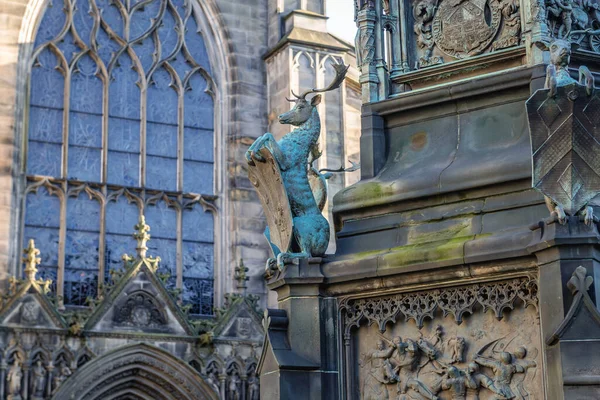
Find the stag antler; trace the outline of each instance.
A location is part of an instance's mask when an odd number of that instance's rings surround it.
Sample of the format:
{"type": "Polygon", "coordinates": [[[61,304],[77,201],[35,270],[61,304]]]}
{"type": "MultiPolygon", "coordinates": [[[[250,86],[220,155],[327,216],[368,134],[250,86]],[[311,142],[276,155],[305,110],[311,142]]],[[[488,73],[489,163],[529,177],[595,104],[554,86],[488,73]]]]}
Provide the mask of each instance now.
{"type": "Polygon", "coordinates": [[[335,68],[336,75],[333,81],[330,85],[325,88],[321,89],[314,88],[306,91],[299,96],[292,91],[292,94],[298,99],[304,99],[308,94],[325,92],[333,90],[339,88],[343,81],[349,68],[349,65],[347,66],[342,63],[340,64],[333,64],[334,70],[335,68]]]}

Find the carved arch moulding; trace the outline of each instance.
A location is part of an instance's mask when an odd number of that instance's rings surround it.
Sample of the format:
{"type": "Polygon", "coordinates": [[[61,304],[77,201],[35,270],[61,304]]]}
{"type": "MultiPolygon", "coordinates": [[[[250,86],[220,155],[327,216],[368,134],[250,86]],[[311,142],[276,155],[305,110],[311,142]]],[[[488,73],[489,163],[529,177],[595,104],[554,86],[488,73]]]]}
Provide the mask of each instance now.
{"type": "Polygon", "coordinates": [[[125,389],[130,390],[132,387],[150,397],[160,394],[160,398],[169,400],[218,399],[217,393],[193,368],[161,349],[144,344],[137,344],[110,352],[86,364],[61,386],[52,398],[57,399],[102,399],[111,398],[125,389]]]}
{"type": "Polygon", "coordinates": [[[504,398],[537,398],[542,392],[542,374],[537,370],[542,367],[542,346],[538,313],[538,282],[533,276],[524,276],[498,281],[450,287],[433,290],[401,293],[365,298],[348,297],[341,300],[340,305],[343,346],[342,355],[345,371],[344,390],[348,399],[460,399],[477,398],[482,400],[504,398]]]}

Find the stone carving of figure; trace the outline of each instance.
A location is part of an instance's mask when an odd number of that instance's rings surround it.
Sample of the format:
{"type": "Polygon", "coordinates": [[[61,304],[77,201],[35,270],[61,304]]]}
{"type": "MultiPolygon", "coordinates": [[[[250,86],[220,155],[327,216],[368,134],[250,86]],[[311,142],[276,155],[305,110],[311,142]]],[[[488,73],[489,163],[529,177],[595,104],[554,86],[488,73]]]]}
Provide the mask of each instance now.
{"type": "Polygon", "coordinates": [[[466,400],[466,394],[468,378],[457,368],[453,366],[450,366],[447,371],[447,377],[442,380],[441,387],[442,390],[450,392],[452,400],[466,400]]]}
{"type": "Polygon", "coordinates": [[[535,369],[537,365],[536,361],[524,359],[527,355],[527,349],[523,346],[519,346],[514,353],[515,360],[513,361],[524,369],[524,373],[518,375],[514,378],[511,386],[515,394],[517,399],[522,400],[526,400],[530,399],[530,395],[524,386],[525,380],[530,380],[530,378],[533,378],[534,374],[528,372],[531,369],[535,369]]]}
{"type": "Polygon", "coordinates": [[[507,352],[500,352],[500,360],[484,358],[480,356],[475,357],[474,362],[478,363],[479,365],[491,368],[495,375],[494,380],[494,385],[501,395],[496,396],[496,399],[513,399],[515,396],[510,386],[513,375],[517,373],[524,373],[525,369],[521,366],[512,362],[512,355],[507,352]]]}
{"type": "Polygon", "coordinates": [[[503,395],[499,390],[497,390],[492,379],[485,375],[479,372],[479,366],[476,362],[472,362],[468,364],[466,373],[467,399],[470,400],[479,400],[479,392],[482,387],[487,389],[498,395],[503,395]]]}
{"type": "Polygon", "coordinates": [[[236,372],[234,372],[231,377],[230,380],[228,389],[229,395],[229,399],[232,400],[240,400],[240,393],[239,389],[240,385],[240,379],[236,372]]]}
{"type": "Polygon", "coordinates": [[[216,393],[220,393],[219,384],[218,386],[218,381],[215,376],[214,374],[208,374],[207,378],[207,382],[216,393]]]}
{"type": "Polygon", "coordinates": [[[21,391],[21,383],[23,375],[21,366],[21,362],[15,358],[15,359],[7,374],[8,392],[8,400],[16,400],[21,399],[20,393],[21,391]]]}
{"type": "Polygon", "coordinates": [[[465,339],[461,337],[453,337],[448,340],[448,345],[450,353],[450,363],[459,363],[463,362],[463,355],[466,344],[465,339]]]}
{"type": "Polygon", "coordinates": [[[435,4],[430,0],[423,0],[416,4],[413,9],[413,14],[415,22],[413,28],[416,35],[416,39],[417,45],[422,52],[419,64],[423,67],[431,64],[431,58],[433,51],[435,45],[432,32],[432,25],[431,23],[434,17],[436,9],[435,4]]]}
{"type": "Polygon", "coordinates": [[[46,371],[43,365],[41,360],[38,360],[32,371],[33,373],[33,395],[36,397],[43,398],[46,384],[46,371]]]}
{"type": "Polygon", "coordinates": [[[394,341],[395,346],[398,350],[395,357],[390,359],[390,363],[394,370],[398,384],[398,392],[404,394],[411,389],[427,399],[437,399],[433,392],[419,380],[417,378],[420,355],[420,349],[418,343],[408,338],[404,344],[399,337],[394,341]]]}
{"type": "Polygon", "coordinates": [[[552,16],[556,19],[561,21],[561,25],[558,31],[558,37],[563,38],[568,36],[572,29],[573,21],[573,4],[572,0],[546,0],[546,19],[550,21],[550,16],[552,16]]]}
{"type": "Polygon", "coordinates": [[[69,368],[63,360],[59,365],[58,372],[54,378],[53,383],[55,390],[72,374],[71,370],[69,368]]]}
{"type": "Polygon", "coordinates": [[[394,351],[395,347],[386,348],[383,341],[379,340],[377,343],[377,349],[368,355],[367,360],[370,361],[370,368],[364,380],[364,400],[372,400],[389,399],[389,394],[386,385],[396,381],[392,371],[388,360],[394,351]]]}
{"type": "Polygon", "coordinates": [[[257,377],[255,372],[252,372],[248,380],[248,393],[247,400],[259,400],[260,392],[259,381],[257,377]]]}

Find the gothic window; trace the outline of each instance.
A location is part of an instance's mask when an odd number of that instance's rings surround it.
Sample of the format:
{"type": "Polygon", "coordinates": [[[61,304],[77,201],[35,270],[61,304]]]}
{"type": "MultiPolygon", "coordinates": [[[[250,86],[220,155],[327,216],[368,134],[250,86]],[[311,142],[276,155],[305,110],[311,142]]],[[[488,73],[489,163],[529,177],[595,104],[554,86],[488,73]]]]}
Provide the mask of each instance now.
{"type": "Polygon", "coordinates": [[[35,40],[31,66],[26,167],[27,185],[25,192],[24,238],[34,238],[43,255],[40,274],[55,281],[54,288],[66,305],[81,306],[98,295],[111,270],[122,268],[121,254],[134,252],[135,244],[131,235],[141,212],[151,227],[150,255],[161,256],[161,273],[170,273],[169,286],[181,288],[184,302],[192,305],[191,313],[211,315],[213,296],[213,209],[209,201],[213,195],[214,103],[208,56],[192,10],[191,0],[53,0],[47,5],[35,40]]]}

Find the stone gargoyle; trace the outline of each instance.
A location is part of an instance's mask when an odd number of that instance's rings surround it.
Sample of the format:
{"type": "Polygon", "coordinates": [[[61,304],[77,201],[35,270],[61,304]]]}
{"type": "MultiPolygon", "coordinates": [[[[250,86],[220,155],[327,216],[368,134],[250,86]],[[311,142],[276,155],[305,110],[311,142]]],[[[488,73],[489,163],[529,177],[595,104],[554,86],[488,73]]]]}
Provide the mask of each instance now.
{"type": "Polygon", "coordinates": [[[322,214],[323,200],[326,188],[324,183],[328,174],[320,174],[311,164],[319,155],[318,147],[321,125],[317,107],[321,101],[321,95],[317,94],[309,100],[306,98],[309,94],[326,92],[340,88],[349,67],[342,64],[334,64],[336,75],[332,83],[324,89],[312,89],[298,95],[292,92],[294,108],[278,117],[280,124],[290,124],[297,127],[277,141],[271,133],[265,133],[252,144],[245,155],[248,165],[249,177],[256,189],[262,204],[267,221],[265,233],[274,255],[267,262],[267,275],[276,267],[282,270],[286,262],[299,258],[319,257],[324,255],[329,243],[330,235],[329,223],[322,214]]]}
{"type": "Polygon", "coordinates": [[[572,43],[567,39],[555,39],[548,47],[550,54],[550,63],[547,68],[545,87],[535,92],[526,102],[532,145],[532,185],[544,195],[548,208],[561,225],[567,222],[567,215],[579,214],[587,225],[591,225],[594,221],[593,208],[587,203],[600,193],[600,158],[596,156],[600,151],[600,115],[597,111],[600,100],[594,92],[594,77],[586,66],[579,67],[579,82],[570,76],[569,67],[572,43]]]}

